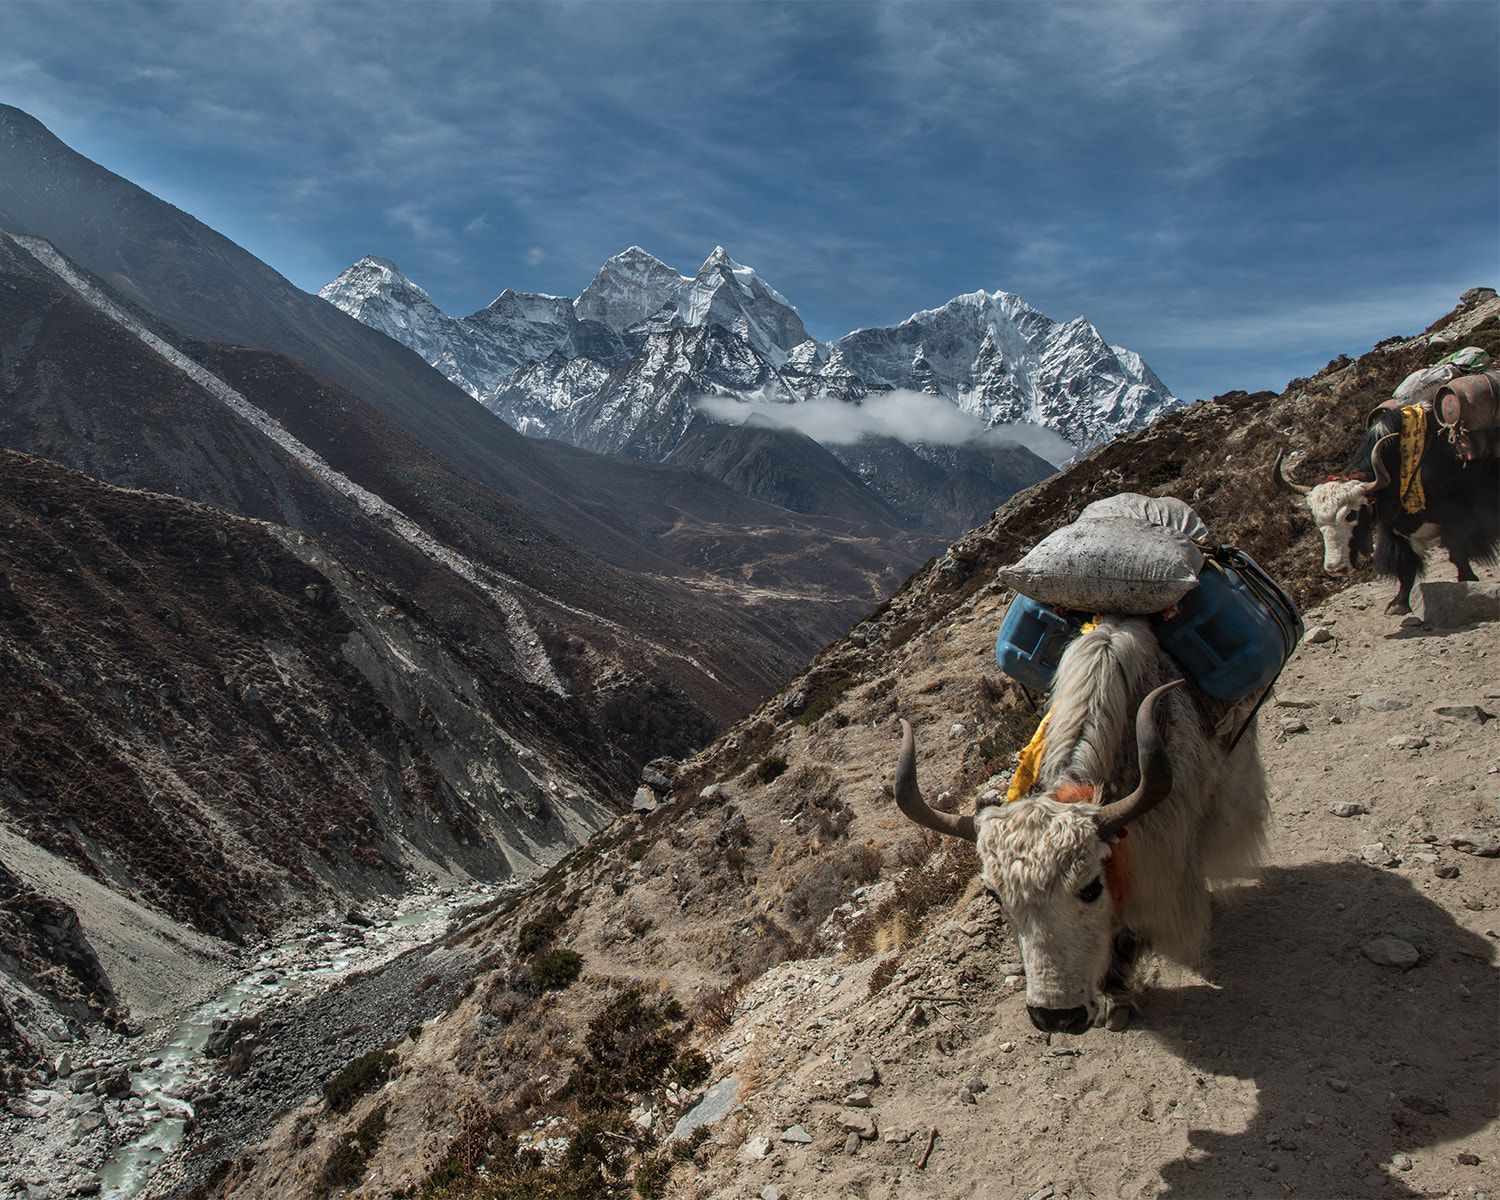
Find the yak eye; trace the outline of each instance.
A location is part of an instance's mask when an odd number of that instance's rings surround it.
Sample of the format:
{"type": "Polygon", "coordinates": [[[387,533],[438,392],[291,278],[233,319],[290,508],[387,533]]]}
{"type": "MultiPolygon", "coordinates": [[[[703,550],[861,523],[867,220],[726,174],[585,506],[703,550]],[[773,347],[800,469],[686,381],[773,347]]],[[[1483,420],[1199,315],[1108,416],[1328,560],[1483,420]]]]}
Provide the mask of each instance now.
{"type": "Polygon", "coordinates": [[[1092,903],[1098,900],[1102,894],[1103,889],[1102,878],[1096,878],[1077,893],[1079,899],[1086,903],[1092,903]]]}
{"type": "Polygon", "coordinates": [[[1347,523],[1356,523],[1359,519],[1359,514],[1357,510],[1345,510],[1344,519],[1347,523]]]}

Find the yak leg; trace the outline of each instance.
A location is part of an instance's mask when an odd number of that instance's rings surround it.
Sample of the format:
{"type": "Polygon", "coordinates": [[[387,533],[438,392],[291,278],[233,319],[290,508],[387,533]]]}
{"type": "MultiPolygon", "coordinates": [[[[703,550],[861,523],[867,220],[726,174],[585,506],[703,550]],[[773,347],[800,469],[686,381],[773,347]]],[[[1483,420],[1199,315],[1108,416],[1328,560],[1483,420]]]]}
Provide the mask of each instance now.
{"type": "Polygon", "coordinates": [[[1111,961],[1102,986],[1106,998],[1105,1023],[1108,1029],[1117,1032],[1126,1030],[1137,1007],[1133,979],[1139,959],[1147,944],[1132,932],[1125,930],[1115,936],[1111,949],[1111,961]]]}
{"type": "Polygon", "coordinates": [[[1451,562],[1457,569],[1457,581],[1477,581],[1478,577],[1472,569],[1470,561],[1467,556],[1450,551],[1449,557],[1451,562]]]}
{"type": "Polygon", "coordinates": [[[1415,576],[1402,575],[1399,579],[1399,590],[1386,607],[1385,611],[1386,615],[1405,615],[1411,613],[1410,594],[1415,581],[1415,576]]]}

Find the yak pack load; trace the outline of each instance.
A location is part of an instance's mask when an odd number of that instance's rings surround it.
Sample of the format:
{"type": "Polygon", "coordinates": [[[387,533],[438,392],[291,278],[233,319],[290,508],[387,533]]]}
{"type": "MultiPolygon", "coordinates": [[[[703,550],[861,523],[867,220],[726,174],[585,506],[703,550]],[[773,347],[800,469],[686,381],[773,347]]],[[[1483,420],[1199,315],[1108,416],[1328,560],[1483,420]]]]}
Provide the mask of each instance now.
{"type": "Polygon", "coordinates": [[[1469,461],[1500,456],[1500,371],[1493,370],[1489,354],[1480,347],[1465,347],[1446,356],[1433,366],[1411,373],[1395,390],[1392,397],[1371,414],[1371,422],[1383,409],[1416,406],[1432,413],[1461,460],[1469,461]]]}
{"type": "Polygon", "coordinates": [[[1089,505],[1075,522],[1051,534],[1014,565],[997,571],[997,578],[1018,593],[1005,615],[996,645],[996,661],[1007,674],[1029,688],[1046,693],[1065,646],[1099,613],[1147,616],[1159,643],[1207,697],[1230,704],[1266,688],[1278,675],[1304,632],[1299,612],[1283,590],[1247,555],[1231,547],[1212,545],[1207,527],[1190,506],[1179,500],[1123,493],[1089,505]]]}

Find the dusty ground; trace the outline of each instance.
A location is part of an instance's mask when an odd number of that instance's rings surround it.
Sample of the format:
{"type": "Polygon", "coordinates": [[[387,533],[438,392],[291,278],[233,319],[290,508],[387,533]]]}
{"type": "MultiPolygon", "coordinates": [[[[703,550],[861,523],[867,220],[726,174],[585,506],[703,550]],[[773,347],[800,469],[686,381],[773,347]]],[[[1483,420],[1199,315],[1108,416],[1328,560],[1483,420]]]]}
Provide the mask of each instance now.
{"type": "MultiPolygon", "coordinates": [[[[776,964],[746,987],[729,1028],[700,1041],[738,1095],[694,1163],[677,1166],[663,1194],[675,1197],[977,1197],[1094,1200],[1110,1198],[1499,1196],[1497,936],[1500,932],[1500,859],[1471,853],[1500,832],[1500,723],[1438,715],[1439,706],[1500,711],[1500,623],[1445,630],[1383,616],[1388,583],[1357,584],[1306,615],[1332,637],[1298,650],[1258,723],[1274,797],[1270,852],[1262,880],[1221,897],[1209,952],[1197,970],[1162,964],[1131,1030],[1044,1039],[1025,1014],[1018,952],[991,900],[975,889],[932,911],[914,936],[882,938],[871,954],[848,950],[862,912],[907,883],[896,865],[913,835],[882,791],[895,762],[894,711],[920,723],[922,786],[969,804],[991,783],[972,774],[979,675],[989,668],[1003,597],[989,588],[976,593],[818,722],[771,746],[789,759],[786,775],[767,786],[740,772],[692,815],[678,814],[634,865],[625,839],[540,890],[536,903],[579,901],[562,939],[587,959],[581,983],[543,997],[526,1042],[486,1013],[491,980],[404,1047],[397,1077],[341,1118],[312,1105],[288,1116],[227,1187],[232,1196],[301,1195],[344,1132],[383,1103],[391,1124],[355,1196],[375,1199],[420,1183],[442,1160],[467,1103],[497,1104],[564,1074],[583,1025],[616,980],[661,982],[685,999],[712,993],[737,950],[792,928],[797,890],[842,853],[882,848],[886,869],[827,918],[822,956],[776,964]],[[853,820],[823,848],[798,815],[819,787],[844,797],[853,820]],[[712,837],[738,814],[750,828],[742,879],[731,885],[712,837]],[[1421,956],[1409,969],[1372,962],[1364,948],[1393,933],[1421,956]],[[873,1060],[879,1083],[860,1082],[862,1054],[873,1060]],[[1370,809],[1344,818],[1330,808],[1344,801],[1370,809]],[[850,1138],[849,1126],[868,1120],[872,1139],[850,1138]],[[807,1143],[780,1140],[799,1125],[807,1143]],[[844,1103],[862,1089],[870,1108],[844,1103]],[[1369,708],[1373,696],[1407,707],[1369,708]],[[915,1166],[935,1129],[930,1159],[915,1166]]],[[[683,1108],[658,1094],[641,1099],[666,1129],[683,1108]]],[[[567,1134],[568,1120],[539,1121],[531,1138],[567,1134]]]]}
{"type": "Polygon", "coordinates": [[[1030,1027],[1018,981],[1004,982],[1019,956],[990,901],[982,896],[904,958],[893,984],[869,999],[867,981],[875,960],[786,963],[751,989],[735,1029],[717,1046],[751,1094],[722,1139],[770,1137],[767,1157],[722,1154],[689,1190],[718,1197],[756,1196],[768,1185],[794,1196],[1139,1197],[1419,1196],[1500,1194],[1495,959],[1500,920],[1500,861],[1456,850],[1452,838],[1500,833],[1500,725],[1438,716],[1434,707],[1465,704],[1500,712],[1500,626],[1405,627],[1382,614],[1388,584],[1357,585],[1307,616],[1335,636],[1297,651],[1277,692],[1259,720],[1274,809],[1269,860],[1261,882],[1224,898],[1201,972],[1164,968],[1132,1030],[1046,1040],[1030,1027]],[[880,1137],[847,1154],[843,1098],[854,1089],[847,1060],[860,1051],[873,1056],[882,1080],[868,1091],[880,1137]],[[1374,964],[1361,949],[1394,929],[1421,952],[1410,970],[1374,964]],[[1377,694],[1409,706],[1377,713],[1358,702],[1377,694]],[[1329,808],[1341,800],[1366,804],[1369,813],[1339,818],[1329,808]],[[805,1148],[778,1139],[799,1122],[814,1139],[805,1148]],[[934,1126],[939,1133],[925,1170],[913,1166],[934,1126]],[[1417,750],[1390,747],[1401,736],[1428,743],[1417,750]],[[1283,733],[1283,722],[1303,722],[1306,732],[1283,733]],[[972,1080],[974,1104],[957,1095],[972,1080]],[[916,1137],[889,1144],[886,1131],[916,1137]]]}

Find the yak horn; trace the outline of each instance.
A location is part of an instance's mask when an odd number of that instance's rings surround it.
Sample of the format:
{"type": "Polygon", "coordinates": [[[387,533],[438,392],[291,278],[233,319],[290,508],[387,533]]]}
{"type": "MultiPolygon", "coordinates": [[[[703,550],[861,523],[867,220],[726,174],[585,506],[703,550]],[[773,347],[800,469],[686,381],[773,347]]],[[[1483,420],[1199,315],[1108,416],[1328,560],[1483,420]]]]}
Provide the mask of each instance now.
{"type": "Polygon", "coordinates": [[[1311,487],[1294,483],[1288,480],[1282,472],[1282,464],[1285,454],[1284,448],[1278,452],[1272,465],[1271,472],[1274,483],[1281,489],[1296,495],[1305,496],[1311,492],[1311,487]]]}
{"type": "Polygon", "coordinates": [[[1375,481],[1363,485],[1365,495],[1369,496],[1389,485],[1392,480],[1381,455],[1382,447],[1394,440],[1399,441],[1401,433],[1391,433],[1379,439],[1371,450],[1371,462],[1375,477],[1375,481]]]}
{"type": "Polygon", "coordinates": [[[1185,682],[1179,679],[1155,689],[1141,703],[1136,716],[1136,735],[1138,759],[1140,768],[1140,784],[1135,791],[1117,801],[1101,807],[1096,817],[1099,836],[1106,840],[1161,802],[1171,792],[1173,779],[1172,767],[1157,726],[1157,710],[1162,695],[1185,682]]]}
{"type": "Polygon", "coordinates": [[[901,812],[918,825],[971,842],[976,842],[977,833],[973,816],[942,813],[929,807],[921,796],[916,775],[914,735],[908,721],[901,719],[903,737],[894,785],[896,803],[901,812]]]}

